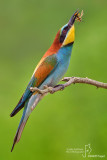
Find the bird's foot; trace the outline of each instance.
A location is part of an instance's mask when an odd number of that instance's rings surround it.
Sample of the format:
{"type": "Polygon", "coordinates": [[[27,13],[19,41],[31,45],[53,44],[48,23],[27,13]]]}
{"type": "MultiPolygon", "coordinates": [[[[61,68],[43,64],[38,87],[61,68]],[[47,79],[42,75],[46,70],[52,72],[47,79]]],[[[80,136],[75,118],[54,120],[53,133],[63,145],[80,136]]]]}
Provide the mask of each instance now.
{"type": "Polygon", "coordinates": [[[59,84],[55,86],[54,87],[54,88],[59,87],[61,87],[61,90],[64,90],[65,87],[64,84],[59,84]]]}

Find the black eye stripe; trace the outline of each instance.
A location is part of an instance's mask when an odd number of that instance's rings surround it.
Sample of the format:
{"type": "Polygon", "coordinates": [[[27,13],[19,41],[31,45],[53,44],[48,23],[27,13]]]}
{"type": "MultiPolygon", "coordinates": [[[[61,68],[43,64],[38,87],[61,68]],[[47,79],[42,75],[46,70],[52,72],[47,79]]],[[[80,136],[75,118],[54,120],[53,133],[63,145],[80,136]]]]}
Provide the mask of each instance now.
{"type": "Polygon", "coordinates": [[[67,32],[70,28],[69,24],[68,26],[67,26],[63,29],[62,33],[65,33],[63,34],[67,33],[67,32]]]}
{"type": "Polygon", "coordinates": [[[67,27],[63,29],[63,31],[67,31],[68,29],[68,27],[67,27]]]}
{"type": "Polygon", "coordinates": [[[64,29],[63,32],[64,33],[66,33],[68,31],[64,29]]]}
{"type": "Polygon", "coordinates": [[[64,40],[68,31],[71,27],[72,26],[67,25],[65,28],[64,27],[60,36],[60,42],[62,43],[64,40]]]}
{"type": "Polygon", "coordinates": [[[60,37],[60,42],[62,43],[64,41],[66,34],[64,35],[63,33],[60,37]]]}

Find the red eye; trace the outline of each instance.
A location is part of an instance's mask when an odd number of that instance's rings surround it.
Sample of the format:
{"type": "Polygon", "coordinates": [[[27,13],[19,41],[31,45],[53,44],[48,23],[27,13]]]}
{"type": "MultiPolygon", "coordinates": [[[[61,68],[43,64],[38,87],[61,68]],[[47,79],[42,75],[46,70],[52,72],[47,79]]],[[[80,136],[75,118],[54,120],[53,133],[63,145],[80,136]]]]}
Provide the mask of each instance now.
{"type": "Polygon", "coordinates": [[[64,28],[63,33],[66,33],[66,30],[64,28]]]}

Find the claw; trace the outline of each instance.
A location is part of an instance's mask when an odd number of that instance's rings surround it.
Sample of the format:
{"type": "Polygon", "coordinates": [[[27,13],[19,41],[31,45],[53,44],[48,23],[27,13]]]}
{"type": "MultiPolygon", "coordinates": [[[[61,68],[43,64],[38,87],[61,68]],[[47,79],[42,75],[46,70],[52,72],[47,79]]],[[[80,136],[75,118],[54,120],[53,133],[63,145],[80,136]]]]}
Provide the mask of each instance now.
{"type": "Polygon", "coordinates": [[[65,86],[63,84],[59,84],[55,86],[54,87],[54,88],[59,87],[61,86],[61,90],[64,90],[65,86]]]}

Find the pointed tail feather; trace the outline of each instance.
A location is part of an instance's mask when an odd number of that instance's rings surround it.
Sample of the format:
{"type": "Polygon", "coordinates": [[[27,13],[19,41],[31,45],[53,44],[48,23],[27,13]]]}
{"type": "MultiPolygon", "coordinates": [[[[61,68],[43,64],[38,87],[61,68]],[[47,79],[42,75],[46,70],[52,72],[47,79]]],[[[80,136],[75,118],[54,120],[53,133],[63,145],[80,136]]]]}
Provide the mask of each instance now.
{"type": "Polygon", "coordinates": [[[10,117],[14,117],[13,116],[17,114],[15,113],[17,113],[24,107],[25,101],[22,100],[23,96],[22,96],[16,107],[14,109],[10,115],[10,117]]]}
{"type": "Polygon", "coordinates": [[[13,117],[15,115],[23,108],[25,103],[23,103],[19,105],[15,107],[15,108],[10,115],[10,117],[13,117]]]}
{"type": "MultiPolygon", "coordinates": [[[[21,137],[22,132],[25,126],[31,112],[32,112],[32,108],[33,106],[33,110],[35,108],[38,103],[44,96],[45,95],[36,94],[38,95],[34,95],[35,102],[34,100],[32,103],[32,105],[31,104],[29,101],[29,99],[25,104],[25,106],[21,120],[16,133],[13,144],[11,151],[12,152],[16,143],[19,142],[19,141],[21,137]],[[29,107],[30,105],[31,107],[29,107]]],[[[30,99],[33,99],[33,95],[32,98],[30,99]]]]}
{"type": "Polygon", "coordinates": [[[12,152],[16,143],[18,143],[21,137],[22,133],[23,130],[25,126],[29,116],[28,116],[26,120],[24,120],[24,116],[25,117],[23,112],[23,115],[19,125],[15,136],[14,139],[11,151],[12,152]]]}
{"type": "Polygon", "coordinates": [[[26,90],[24,94],[22,96],[16,107],[14,109],[10,115],[12,117],[18,113],[24,106],[26,102],[28,99],[28,97],[29,99],[32,94],[33,93],[29,90],[26,90]]]}

